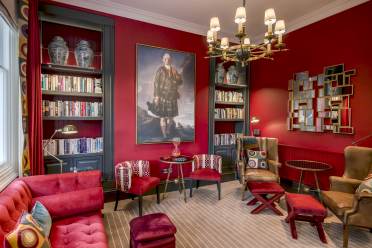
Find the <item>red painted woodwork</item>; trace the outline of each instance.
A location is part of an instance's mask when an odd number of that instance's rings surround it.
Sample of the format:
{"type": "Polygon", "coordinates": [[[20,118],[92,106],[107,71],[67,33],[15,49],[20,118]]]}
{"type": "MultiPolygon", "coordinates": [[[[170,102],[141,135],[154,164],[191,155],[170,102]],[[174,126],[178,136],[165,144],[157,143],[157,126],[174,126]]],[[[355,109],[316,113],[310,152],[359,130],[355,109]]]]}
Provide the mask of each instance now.
{"type": "MultiPolygon", "coordinates": [[[[342,175],[344,168],[343,150],[355,140],[372,133],[372,119],[367,107],[372,105],[372,53],[369,43],[364,41],[372,39],[369,25],[372,21],[372,2],[368,2],[290,33],[285,36],[284,40],[290,50],[276,55],[274,61],[263,60],[253,62],[251,66],[251,91],[250,110],[251,116],[257,116],[261,122],[254,127],[260,129],[262,136],[277,137],[282,145],[279,148],[279,157],[282,162],[289,159],[307,159],[323,161],[331,164],[335,169],[325,173],[319,173],[322,188],[328,187],[328,178],[329,174],[342,175]],[[312,133],[296,131],[287,131],[286,117],[287,119],[288,80],[292,78],[294,72],[309,71],[310,75],[316,75],[322,73],[325,66],[334,65],[344,63],[346,70],[355,68],[357,73],[352,79],[354,86],[354,95],[350,100],[352,111],[352,124],[355,128],[355,135],[341,135],[329,133],[312,133]]],[[[298,181],[298,172],[283,166],[280,171],[281,177],[298,181]]],[[[372,138],[359,144],[372,146],[372,138]]],[[[315,180],[309,177],[305,183],[313,184],[315,180]]]]}

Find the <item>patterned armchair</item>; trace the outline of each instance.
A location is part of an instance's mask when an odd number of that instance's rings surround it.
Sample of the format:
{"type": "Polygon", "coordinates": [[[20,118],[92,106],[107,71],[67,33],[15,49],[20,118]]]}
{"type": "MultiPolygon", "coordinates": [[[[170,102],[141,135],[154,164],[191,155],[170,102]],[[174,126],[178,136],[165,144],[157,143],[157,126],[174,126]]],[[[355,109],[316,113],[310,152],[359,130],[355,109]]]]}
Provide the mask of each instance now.
{"type": "Polygon", "coordinates": [[[135,196],[139,196],[139,216],[142,216],[142,209],[143,195],[147,192],[156,187],[157,198],[157,202],[159,205],[160,201],[159,188],[160,179],[155,177],[150,177],[150,166],[149,161],[141,160],[134,160],[132,161],[125,161],[116,165],[115,168],[116,194],[116,201],[114,210],[117,210],[118,203],[120,196],[120,192],[122,192],[133,199],[135,196]]]}
{"type": "Polygon", "coordinates": [[[242,191],[242,200],[244,200],[245,191],[247,190],[247,181],[257,181],[276,182],[280,181],[279,173],[279,169],[281,165],[278,160],[278,139],[274,138],[261,137],[247,136],[243,136],[237,139],[237,170],[240,181],[243,186],[242,191]],[[267,169],[257,168],[251,168],[254,167],[248,164],[248,160],[247,150],[255,150],[264,151],[266,157],[267,169]]]}
{"type": "Polygon", "coordinates": [[[218,199],[221,200],[221,182],[222,164],[222,160],[221,156],[216,155],[202,154],[194,155],[194,159],[192,165],[192,171],[189,177],[191,181],[190,184],[190,197],[192,197],[193,183],[196,180],[196,188],[200,187],[199,186],[199,181],[212,181],[216,182],[218,191],[218,199]]]}

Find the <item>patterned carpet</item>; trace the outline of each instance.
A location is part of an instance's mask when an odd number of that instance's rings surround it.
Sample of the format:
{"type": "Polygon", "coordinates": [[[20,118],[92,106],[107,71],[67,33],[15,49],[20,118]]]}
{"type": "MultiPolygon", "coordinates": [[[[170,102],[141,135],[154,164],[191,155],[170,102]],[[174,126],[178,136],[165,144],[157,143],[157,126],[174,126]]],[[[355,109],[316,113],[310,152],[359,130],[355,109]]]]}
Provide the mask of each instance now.
{"type": "MultiPolygon", "coordinates": [[[[160,205],[156,204],[156,196],[149,196],[144,199],[144,213],[165,212],[177,227],[177,247],[184,248],[205,248],[209,247],[218,248],[227,248],[293,247],[342,247],[342,224],[333,216],[328,217],[324,226],[327,235],[328,245],[323,244],[319,239],[316,229],[308,223],[297,221],[298,241],[291,238],[289,226],[284,220],[287,213],[283,210],[284,216],[277,216],[269,210],[265,210],[256,216],[249,213],[255,206],[246,206],[247,201],[241,202],[240,185],[237,181],[222,183],[222,201],[217,201],[217,191],[215,185],[206,186],[194,191],[194,196],[185,203],[178,192],[171,192],[166,199],[162,201],[160,205]]],[[[119,202],[118,211],[113,211],[114,202],[105,204],[105,221],[110,247],[115,248],[129,247],[129,221],[138,215],[138,210],[137,200],[126,200],[119,202]]],[[[350,234],[349,247],[372,247],[372,233],[352,227],[350,234]]]]}

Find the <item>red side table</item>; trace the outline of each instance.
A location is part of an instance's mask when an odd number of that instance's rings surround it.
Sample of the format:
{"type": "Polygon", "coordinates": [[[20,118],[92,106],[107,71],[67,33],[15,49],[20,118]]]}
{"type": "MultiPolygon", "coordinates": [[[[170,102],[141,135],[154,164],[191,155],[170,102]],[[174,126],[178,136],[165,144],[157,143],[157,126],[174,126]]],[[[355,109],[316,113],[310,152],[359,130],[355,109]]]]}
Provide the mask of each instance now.
{"type": "Polygon", "coordinates": [[[251,211],[252,214],[256,214],[260,213],[263,209],[267,208],[272,210],[272,211],[278,215],[282,216],[283,214],[276,208],[275,201],[279,200],[285,193],[285,191],[278,183],[274,182],[248,182],[247,185],[248,188],[254,197],[251,201],[246,204],[249,205],[254,205],[258,202],[262,202],[261,203],[258,207],[251,211]],[[271,197],[267,196],[269,195],[273,195],[271,197]]]}

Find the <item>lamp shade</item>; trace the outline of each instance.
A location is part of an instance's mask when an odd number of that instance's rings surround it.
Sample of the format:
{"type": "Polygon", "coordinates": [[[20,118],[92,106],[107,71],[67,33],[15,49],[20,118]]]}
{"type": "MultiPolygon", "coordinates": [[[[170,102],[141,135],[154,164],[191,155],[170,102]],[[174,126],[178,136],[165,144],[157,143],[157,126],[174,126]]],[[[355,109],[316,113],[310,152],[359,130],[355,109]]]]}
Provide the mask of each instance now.
{"type": "Polygon", "coordinates": [[[275,23],[276,22],[276,18],[274,9],[272,8],[270,8],[265,11],[265,16],[264,21],[265,25],[270,25],[275,23]]]}
{"type": "Polygon", "coordinates": [[[243,44],[246,45],[250,45],[250,40],[247,36],[247,38],[244,38],[243,44]]]}
{"type": "Polygon", "coordinates": [[[227,49],[229,46],[229,41],[228,37],[223,37],[221,40],[221,48],[223,49],[227,49]]]}
{"type": "Polygon", "coordinates": [[[61,133],[67,135],[74,134],[78,133],[78,131],[76,127],[76,126],[69,124],[71,125],[66,125],[62,128],[61,133]]]}
{"type": "Polygon", "coordinates": [[[240,23],[245,23],[246,21],[246,12],[245,7],[238,7],[236,11],[235,18],[235,23],[239,24],[240,23]]]}
{"type": "Polygon", "coordinates": [[[207,42],[209,43],[213,42],[213,31],[211,30],[210,29],[207,33],[207,42]]]}
{"type": "Polygon", "coordinates": [[[210,21],[210,30],[216,32],[220,30],[220,25],[218,17],[212,17],[210,21]]]}
{"type": "Polygon", "coordinates": [[[277,35],[285,33],[285,24],[284,20],[278,20],[275,25],[275,34],[277,34],[277,35]]]}
{"type": "Polygon", "coordinates": [[[259,118],[258,118],[254,116],[252,117],[250,122],[252,123],[250,124],[258,124],[260,122],[259,118]]]}

